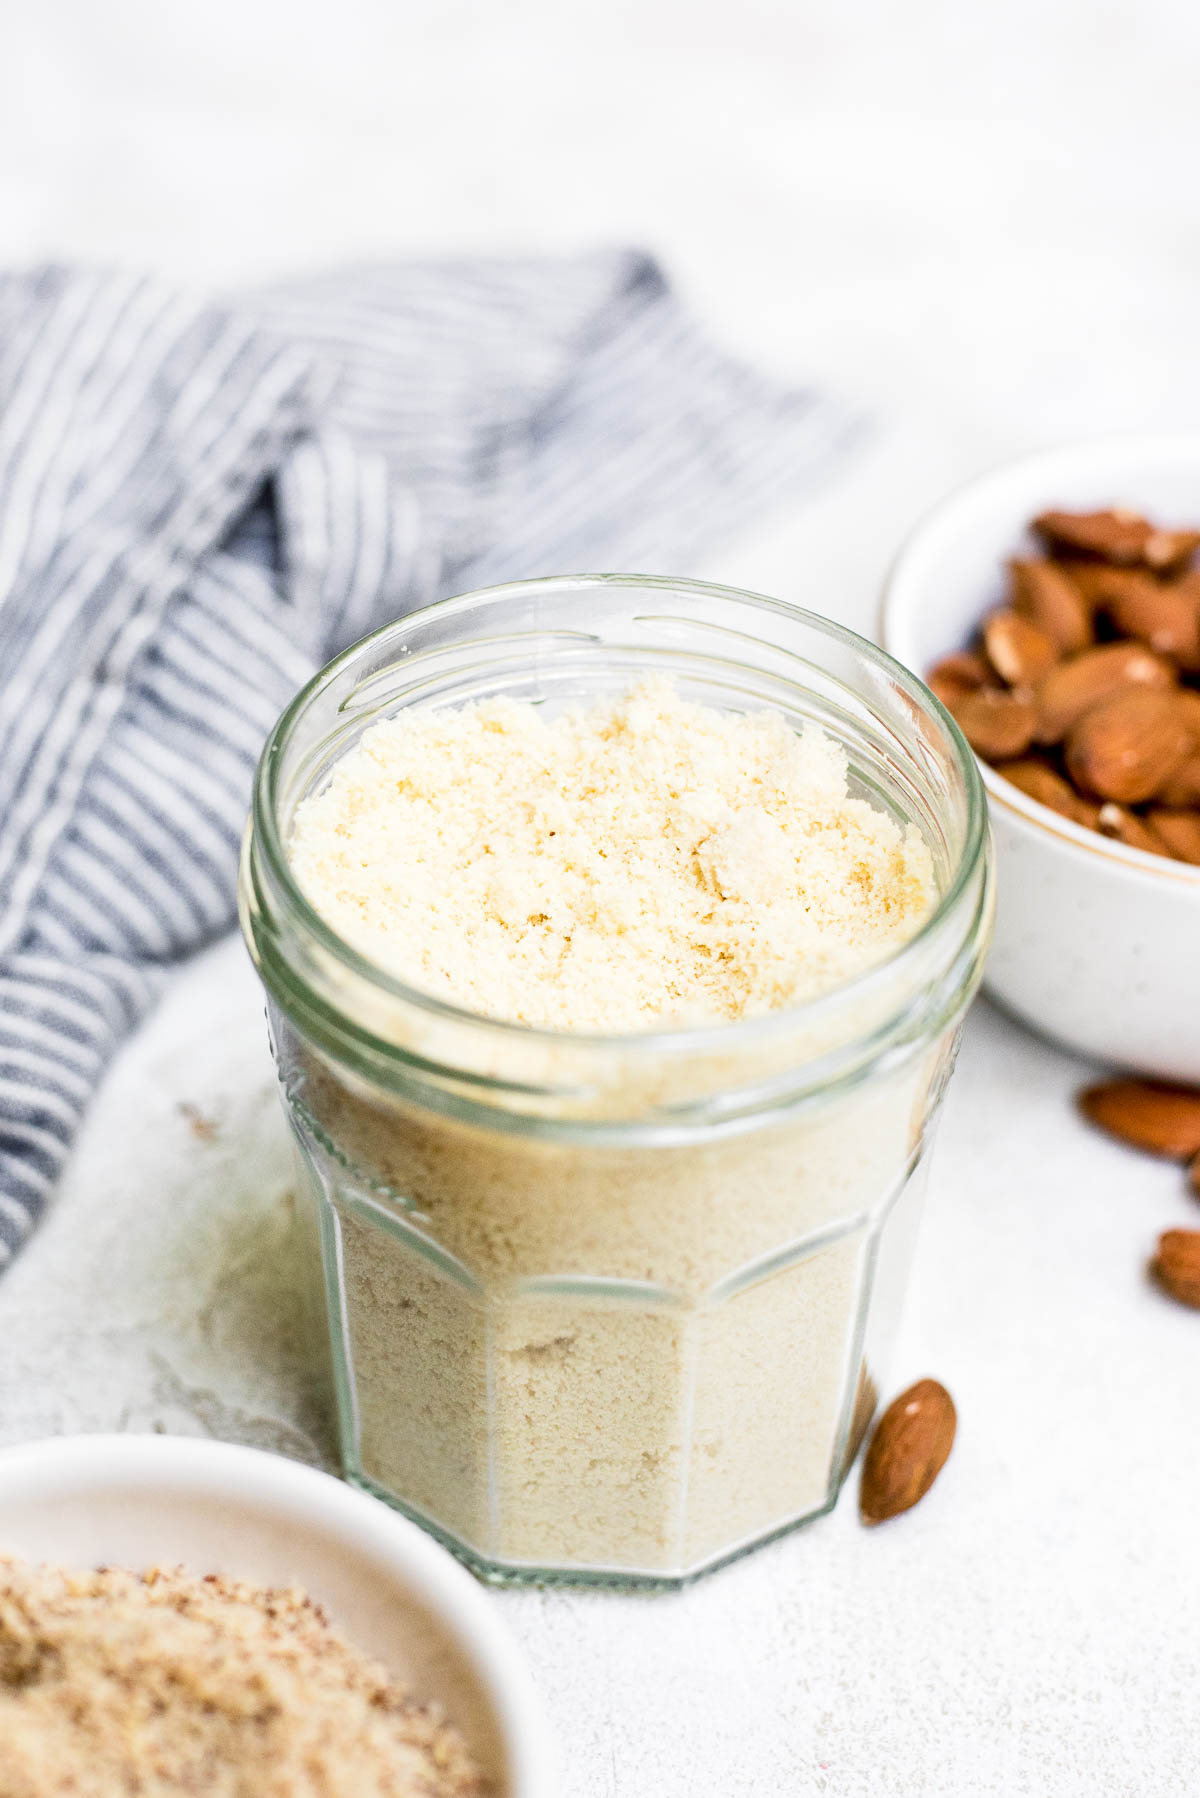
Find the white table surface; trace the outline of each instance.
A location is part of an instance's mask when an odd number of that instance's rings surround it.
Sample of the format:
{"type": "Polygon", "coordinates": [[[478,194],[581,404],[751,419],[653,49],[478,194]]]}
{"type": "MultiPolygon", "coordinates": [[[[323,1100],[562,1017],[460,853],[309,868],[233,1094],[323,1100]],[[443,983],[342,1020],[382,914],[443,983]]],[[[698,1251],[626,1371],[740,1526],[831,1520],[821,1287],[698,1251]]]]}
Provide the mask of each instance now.
{"type": "MultiPolygon", "coordinates": [[[[1012,452],[1096,430],[1191,426],[1200,418],[1200,210],[1196,198],[1200,9],[1180,4],[922,0],[617,0],[603,7],[564,0],[211,0],[203,7],[143,0],[9,0],[0,68],[0,257],[56,253],[150,263],[217,280],[424,245],[552,247],[635,240],[658,250],[724,339],[768,366],[837,386],[875,412],[876,436],[835,487],[726,552],[708,569],[869,628],[882,571],[904,529],[950,485],[1012,452]]],[[[979,1005],[952,1085],[894,1383],[933,1372],[959,1401],[960,1439],[935,1493],[909,1517],[870,1534],[857,1525],[851,1486],[836,1514],[674,1598],[519,1592],[497,1596],[544,1689],[566,1747],[565,1798],[1168,1797],[1200,1793],[1200,1320],[1151,1292],[1140,1270],[1159,1229],[1200,1221],[1177,1170],[1127,1154],[1082,1129],[1069,1103],[1086,1070],[979,1005]]],[[[107,1427],[209,1433],[326,1461],[331,1439],[289,1325],[288,1164],[253,978],[232,940],[188,968],[110,1074],[46,1224],[0,1286],[0,1441],[107,1427]]]]}

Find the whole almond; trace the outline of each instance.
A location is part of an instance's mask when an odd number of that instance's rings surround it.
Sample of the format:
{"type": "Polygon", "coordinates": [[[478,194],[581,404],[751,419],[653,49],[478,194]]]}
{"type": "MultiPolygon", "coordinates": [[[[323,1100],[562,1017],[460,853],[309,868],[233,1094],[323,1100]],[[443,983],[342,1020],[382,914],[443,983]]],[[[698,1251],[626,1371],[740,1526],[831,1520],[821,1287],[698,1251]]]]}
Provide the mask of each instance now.
{"type": "Polygon", "coordinates": [[[1156,527],[1139,514],[1124,507],[1088,513],[1049,510],[1034,520],[1034,528],[1053,548],[1090,555],[1118,565],[1143,565],[1161,571],[1183,565],[1200,544],[1200,533],[1188,530],[1169,530],[1156,527]]]}
{"type": "Polygon", "coordinates": [[[1200,1154],[1200,1090],[1165,1083],[1128,1078],[1110,1081],[1088,1088],[1080,1094],[1078,1103],[1086,1118],[1130,1146],[1167,1158],[1189,1160],[1200,1154]]]}
{"type": "Polygon", "coordinates": [[[1147,822],[1163,841],[1175,859],[1195,865],[1200,865],[1200,811],[1162,807],[1151,807],[1147,814],[1147,822]]]}
{"type": "Polygon", "coordinates": [[[1033,740],[1036,716],[1033,700],[1021,693],[982,688],[964,695],[950,708],[972,749],[986,761],[1004,760],[1021,756],[1033,740]]]}
{"type": "Polygon", "coordinates": [[[890,1404],[878,1422],[865,1456],[860,1489],[860,1512],[863,1522],[874,1525],[912,1508],[929,1491],[950,1454],[956,1431],[956,1410],[949,1394],[939,1382],[926,1378],[915,1383],[890,1404]]]}
{"type": "Polygon", "coordinates": [[[1059,743],[1086,711],[1128,687],[1169,688],[1175,686],[1176,673],[1169,663],[1139,643],[1118,642],[1092,648],[1054,666],[1039,684],[1036,693],[1037,715],[1037,741],[1043,744],[1059,743]]]}
{"type": "Polygon", "coordinates": [[[1186,759],[1191,749],[1191,735],[1174,709],[1170,693],[1144,688],[1121,692],[1088,710],[1071,729],[1066,742],[1066,763],[1069,776],[1083,792],[1129,805],[1152,798],[1186,759]]]}
{"type": "Polygon", "coordinates": [[[1037,683],[1059,659],[1059,649],[1049,635],[1037,625],[1014,610],[1003,609],[991,613],[983,624],[983,642],[988,659],[998,675],[1012,687],[1030,687],[1037,683]]]}
{"type": "Polygon", "coordinates": [[[1074,822],[1093,829],[1098,828],[1099,808],[1080,797],[1072,786],[1046,763],[1030,758],[998,763],[995,771],[1028,796],[1074,822]]]}
{"type": "Polygon", "coordinates": [[[1150,824],[1137,814],[1120,805],[1110,801],[1099,807],[1096,827],[1102,835],[1143,852],[1171,858],[1171,851],[1167,843],[1150,824]]]}
{"type": "Polygon", "coordinates": [[[1100,602],[1122,635],[1141,640],[1158,653],[1172,658],[1183,668],[1193,670],[1200,666],[1200,609],[1193,594],[1182,587],[1161,583],[1148,574],[1127,571],[1109,571],[1113,574],[1122,572],[1122,579],[1111,592],[1100,588],[1100,602]]]}
{"type": "Polygon", "coordinates": [[[1073,654],[1088,646],[1093,640],[1091,610],[1081,592],[1057,565],[1048,560],[1016,559],[1010,563],[1013,608],[1044,632],[1063,654],[1073,654]]]}
{"type": "Polygon", "coordinates": [[[1159,1238],[1157,1253],[1150,1265],[1150,1272],[1162,1289],[1179,1303],[1200,1310],[1200,1231],[1173,1229],[1165,1232],[1159,1238]]]}
{"type": "Polygon", "coordinates": [[[969,692],[985,684],[990,679],[990,671],[983,657],[971,651],[959,651],[942,658],[929,672],[926,683],[948,709],[953,709],[954,704],[969,692]]]}
{"type": "Polygon", "coordinates": [[[1200,755],[1193,753],[1179,767],[1161,789],[1159,796],[1164,805],[1171,807],[1181,807],[1200,806],[1200,755]]]}

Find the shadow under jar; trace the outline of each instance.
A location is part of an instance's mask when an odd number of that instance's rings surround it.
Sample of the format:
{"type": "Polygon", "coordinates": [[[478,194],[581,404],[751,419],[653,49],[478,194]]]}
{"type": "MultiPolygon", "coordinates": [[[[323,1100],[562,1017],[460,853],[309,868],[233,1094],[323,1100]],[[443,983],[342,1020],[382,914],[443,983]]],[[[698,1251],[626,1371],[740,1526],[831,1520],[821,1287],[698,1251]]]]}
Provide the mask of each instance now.
{"type": "Polygon", "coordinates": [[[989,939],[992,911],[990,852],[979,773],[955,726],[919,682],[866,642],[815,616],[767,598],[693,582],[599,575],[532,582],[465,596],[417,612],[346,651],[307,686],[276,725],[262,757],[242,867],[242,926],[264,985],[283,1095],[313,1203],[330,1327],[346,1475],[422,1522],[489,1579],[679,1583],[832,1506],[871,1415],[904,1288],[930,1136],[989,939]],[[531,1028],[467,1012],[383,972],[338,937],[307,903],[288,867],[293,814],[371,723],[411,707],[456,706],[504,694],[548,708],[615,697],[648,673],[669,676],[683,697],[737,712],[773,708],[795,727],[812,720],[846,748],[851,793],[922,833],[933,859],[936,901],[915,935],[876,967],[808,1004],[733,1022],[608,1036],[531,1028]]]}

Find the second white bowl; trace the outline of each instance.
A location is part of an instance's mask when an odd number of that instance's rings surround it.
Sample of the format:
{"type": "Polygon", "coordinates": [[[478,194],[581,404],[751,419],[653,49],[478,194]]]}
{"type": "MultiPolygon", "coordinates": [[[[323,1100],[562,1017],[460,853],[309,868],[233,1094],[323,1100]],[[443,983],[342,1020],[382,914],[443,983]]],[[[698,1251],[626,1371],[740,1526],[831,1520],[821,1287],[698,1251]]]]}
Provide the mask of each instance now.
{"type": "Polygon", "coordinates": [[[553,1798],[558,1786],[548,1726],[525,1666],[489,1595],[441,1548],[413,1524],[327,1474],[254,1449],[207,1440],[150,1436],[85,1435],[34,1442],[0,1451],[0,1553],[72,1566],[182,1564],[195,1574],[219,1570],[267,1585],[302,1584],[358,1647],[379,1659],[420,1698],[437,1701],[462,1731],[500,1798],[553,1798]]]}
{"type": "MultiPolygon", "coordinates": [[[[994,997],[1022,1020],[1084,1055],[1156,1076],[1200,1083],[1200,869],[1126,848],[1057,816],[984,766],[997,856],[997,921],[986,985],[994,997]]],[[[943,503],[921,524],[901,551],[885,587],[880,627],[882,646],[920,676],[946,653],[966,646],[986,611],[1004,601],[1006,560],[1037,551],[1027,529],[1031,518],[1047,508],[1092,509],[1124,503],[1171,524],[1200,521],[1200,435],[1099,440],[1028,457],[977,481],[943,503]]]]}

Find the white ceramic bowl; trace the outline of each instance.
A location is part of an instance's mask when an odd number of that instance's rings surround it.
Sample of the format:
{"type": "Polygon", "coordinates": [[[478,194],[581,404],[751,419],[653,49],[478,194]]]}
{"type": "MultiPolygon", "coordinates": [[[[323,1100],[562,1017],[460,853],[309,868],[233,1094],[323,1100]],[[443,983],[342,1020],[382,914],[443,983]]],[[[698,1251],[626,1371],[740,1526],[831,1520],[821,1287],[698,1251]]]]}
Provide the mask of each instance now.
{"type": "MultiPolygon", "coordinates": [[[[1200,1083],[1200,869],[1126,848],[1057,816],[984,766],[997,854],[997,924],[986,984],[993,996],[1025,1022],[1083,1054],[1148,1074],[1200,1083]]],[[[1124,503],[1171,524],[1200,521],[1200,434],[1093,441],[1025,458],[978,480],[937,507],[905,544],[886,583],[880,623],[881,642],[892,655],[921,676],[945,653],[965,646],[986,611],[1004,600],[1006,560],[1015,554],[1036,553],[1027,522],[1049,506],[1083,510],[1124,503]]]]}
{"type": "Polygon", "coordinates": [[[324,1606],[350,1639],[388,1666],[420,1697],[439,1701],[461,1729],[502,1798],[552,1798],[557,1789],[551,1740],[536,1691],[490,1597],[463,1568],[416,1526],[328,1475],[258,1450],[200,1439],[97,1435],[58,1438],[0,1450],[0,1552],[73,1566],[181,1564],[198,1573],[219,1570],[264,1584],[297,1581],[324,1606]]]}

